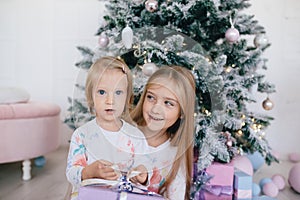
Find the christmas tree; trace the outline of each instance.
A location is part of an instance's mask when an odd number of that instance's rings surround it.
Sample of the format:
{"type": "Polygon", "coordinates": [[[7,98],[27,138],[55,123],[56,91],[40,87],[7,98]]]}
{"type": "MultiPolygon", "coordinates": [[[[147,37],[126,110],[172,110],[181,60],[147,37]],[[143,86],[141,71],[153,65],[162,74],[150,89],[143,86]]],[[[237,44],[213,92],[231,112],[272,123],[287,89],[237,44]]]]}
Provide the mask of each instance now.
{"type": "MultiPolygon", "coordinates": [[[[263,53],[270,45],[266,35],[264,27],[260,25],[253,15],[246,14],[243,10],[251,6],[248,0],[125,0],[121,1],[109,0],[106,4],[106,13],[96,33],[99,38],[97,49],[86,47],[78,47],[83,57],[76,65],[84,73],[97,58],[106,55],[121,56],[130,67],[134,76],[134,87],[135,103],[137,102],[148,77],[159,67],[165,65],[178,65],[190,69],[195,76],[196,84],[197,107],[195,109],[195,152],[198,158],[197,166],[200,171],[210,165],[212,161],[228,162],[236,155],[246,153],[260,152],[268,164],[276,160],[265,137],[265,131],[273,118],[264,113],[258,113],[249,109],[249,105],[256,102],[255,91],[266,95],[266,99],[263,103],[263,108],[268,111],[274,106],[268,95],[276,91],[274,85],[266,81],[262,71],[267,69],[266,65],[267,59],[263,58],[263,53]]],[[[73,98],[69,98],[70,105],[69,109],[70,115],[65,119],[65,123],[74,129],[94,117],[89,114],[84,98],[84,82],[79,78],[73,98]]]]}

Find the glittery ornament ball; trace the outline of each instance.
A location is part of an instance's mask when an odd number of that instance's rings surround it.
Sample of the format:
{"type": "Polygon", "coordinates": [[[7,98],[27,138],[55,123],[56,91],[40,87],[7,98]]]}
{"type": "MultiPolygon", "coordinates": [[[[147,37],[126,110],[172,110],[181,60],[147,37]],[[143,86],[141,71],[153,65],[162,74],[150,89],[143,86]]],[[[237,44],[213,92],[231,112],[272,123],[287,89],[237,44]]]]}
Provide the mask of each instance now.
{"type": "Polygon", "coordinates": [[[151,12],[155,12],[158,8],[158,2],[155,0],[147,0],[145,3],[145,7],[147,11],[151,12]]]}
{"type": "Polygon", "coordinates": [[[109,39],[106,35],[102,34],[104,35],[100,35],[98,39],[98,43],[100,47],[104,48],[105,46],[106,48],[109,43],[109,39]]]}
{"type": "Polygon", "coordinates": [[[262,102],[263,109],[264,108],[266,110],[270,110],[274,107],[274,103],[268,98],[266,99],[262,102]]]}
{"type": "Polygon", "coordinates": [[[225,39],[226,37],[227,41],[232,42],[236,42],[239,38],[240,35],[238,30],[235,28],[230,28],[226,31],[225,35],[225,39]]]}

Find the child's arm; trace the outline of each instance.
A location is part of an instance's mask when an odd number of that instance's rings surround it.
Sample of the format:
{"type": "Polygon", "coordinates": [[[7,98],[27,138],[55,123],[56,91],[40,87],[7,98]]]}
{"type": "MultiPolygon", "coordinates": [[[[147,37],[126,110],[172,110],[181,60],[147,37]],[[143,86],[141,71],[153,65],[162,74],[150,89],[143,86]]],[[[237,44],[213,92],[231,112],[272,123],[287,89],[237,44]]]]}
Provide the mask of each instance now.
{"type": "Polygon", "coordinates": [[[118,178],[117,174],[114,171],[111,167],[112,163],[103,160],[99,160],[94,162],[89,165],[87,163],[87,157],[88,153],[84,144],[84,134],[79,130],[75,130],[72,136],[70,143],[66,173],[68,179],[71,184],[76,187],[80,186],[82,180],[90,178],[100,178],[110,180],[114,180],[118,178]]]}
{"type": "Polygon", "coordinates": [[[86,154],[86,150],[84,145],[83,142],[83,134],[78,133],[80,132],[79,130],[75,130],[71,137],[69,151],[67,161],[66,175],[68,180],[73,186],[78,187],[80,186],[81,180],[81,173],[83,169],[87,164],[86,154]]]}

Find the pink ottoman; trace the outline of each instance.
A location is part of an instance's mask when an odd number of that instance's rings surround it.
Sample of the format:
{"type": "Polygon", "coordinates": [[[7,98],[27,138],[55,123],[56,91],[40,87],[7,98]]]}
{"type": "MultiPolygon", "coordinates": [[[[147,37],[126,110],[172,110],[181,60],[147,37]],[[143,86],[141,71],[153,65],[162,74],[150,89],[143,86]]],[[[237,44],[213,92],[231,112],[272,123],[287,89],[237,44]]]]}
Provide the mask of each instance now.
{"type": "Polygon", "coordinates": [[[57,104],[50,103],[30,101],[26,103],[6,104],[0,104],[0,163],[5,163],[19,161],[23,161],[23,180],[27,180],[31,179],[31,166],[30,159],[43,155],[56,149],[60,143],[59,128],[60,116],[59,118],[60,108],[57,104]]]}

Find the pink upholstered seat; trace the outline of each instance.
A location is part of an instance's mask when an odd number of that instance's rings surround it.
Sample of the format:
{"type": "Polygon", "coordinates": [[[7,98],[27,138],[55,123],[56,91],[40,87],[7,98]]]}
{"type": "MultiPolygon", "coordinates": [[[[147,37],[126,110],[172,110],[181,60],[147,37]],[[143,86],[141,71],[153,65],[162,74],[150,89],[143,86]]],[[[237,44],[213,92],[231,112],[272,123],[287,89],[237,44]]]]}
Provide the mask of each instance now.
{"type": "Polygon", "coordinates": [[[60,108],[58,105],[52,103],[38,102],[26,102],[28,103],[5,104],[0,105],[0,163],[4,163],[17,161],[28,160],[43,155],[56,149],[60,143],[59,128],[60,116],[59,118],[60,108]]]}

